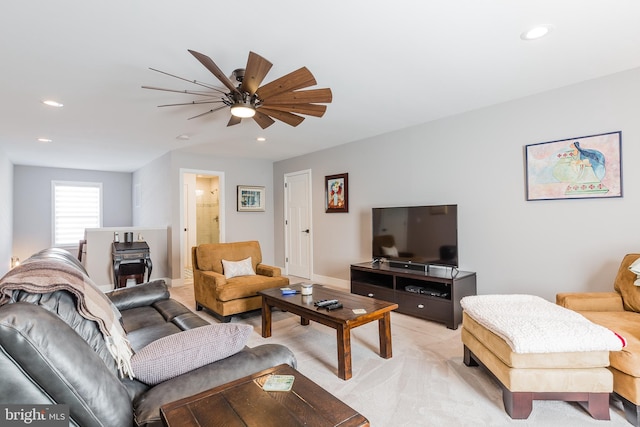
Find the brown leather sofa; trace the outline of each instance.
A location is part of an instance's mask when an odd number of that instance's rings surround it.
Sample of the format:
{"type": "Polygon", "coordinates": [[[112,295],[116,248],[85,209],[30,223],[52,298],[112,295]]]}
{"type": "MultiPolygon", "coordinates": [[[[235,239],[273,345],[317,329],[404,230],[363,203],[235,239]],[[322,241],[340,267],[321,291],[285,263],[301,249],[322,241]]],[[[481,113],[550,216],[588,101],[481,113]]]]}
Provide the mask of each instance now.
{"type": "Polygon", "coordinates": [[[197,311],[205,308],[212,312],[214,316],[223,322],[229,322],[232,315],[254,310],[261,308],[261,298],[256,292],[270,288],[289,286],[289,279],[281,276],[280,268],[263,264],[261,250],[258,240],[228,243],[204,244],[192,248],[192,255],[194,290],[197,311]],[[251,262],[255,275],[236,276],[229,279],[225,277],[222,261],[240,261],[251,256],[251,262]]]}
{"type": "Polygon", "coordinates": [[[637,276],[629,270],[629,266],[640,257],[640,254],[627,254],[623,259],[614,282],[614,292],[560,293],[556,295],[556,303],[564,307],[578,312],[593,322],[608,328],[625,338],[627,345],[620,351],[612,351],[609,355],[609,370],[613,373],[614,385],[614,394],[623,404],[628,422],[640,427],[640,288],[634,285],[637,276]]]}

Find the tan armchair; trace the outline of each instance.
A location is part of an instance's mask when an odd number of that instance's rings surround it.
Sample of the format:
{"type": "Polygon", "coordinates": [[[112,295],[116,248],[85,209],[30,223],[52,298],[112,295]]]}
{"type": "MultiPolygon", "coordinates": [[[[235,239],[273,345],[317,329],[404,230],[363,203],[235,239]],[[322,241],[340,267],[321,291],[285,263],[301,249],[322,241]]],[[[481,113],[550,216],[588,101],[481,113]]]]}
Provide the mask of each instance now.
{"type": "Polygon", "coordinates": [[[261,297],[256,294],[259,290],[278,287],[285,287],[289,285],[289,279],[281,276],[280,268],[263,264],[260,246],[258,241],[209,244],[203,244],[192,248],[192,256],[195,300],[197,310],[207,309],[213,313],[215,317],[224,322],[229,322],[232,315],[254,310],[261,308],[261,297]],[[224,273],[222,260],[231,261],[239,261],[251,257],[254,275],[238,276],[227,279],[224,273]]]}
{"type": "Polygon", "coordinates": [[[614,394],[623,404],[627,420],[635,426],[640,426],[640,287],[634,285],[637,276],[629,270],[629,266],[640,257],[640,254],[627,254],[622,261],[613,285],[614,291],[606,292],[578,292],[560,293],[556,295],[556,303],[564,307],[578,312],[593,322],[601,325],[619,334],[625,338],[627,345],[620,351],[612,351],[609,355],[610,364],[609,369],[613,374],[613,384],[614,394]]]}

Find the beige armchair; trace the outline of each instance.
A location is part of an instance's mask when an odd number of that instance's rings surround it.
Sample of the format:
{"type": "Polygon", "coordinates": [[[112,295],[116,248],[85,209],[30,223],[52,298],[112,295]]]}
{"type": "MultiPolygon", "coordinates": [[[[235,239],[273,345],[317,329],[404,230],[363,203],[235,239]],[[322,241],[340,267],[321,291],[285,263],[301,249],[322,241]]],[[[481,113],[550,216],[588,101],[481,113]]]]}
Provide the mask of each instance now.
{"type": "Polygon", "coordinates": [[[192,256],[195,300],[196,304],[196,310],[209,309],[221,322],[229,322],[232,315],[254,310],[261,308],[261,298],[256,292],[270,288],[289,286],[289,279],[281,276],[280,268],[263,264],[260,246],[258,241],[241,242],[210,244],[203,244],[192,248],[192,256]],[[256,275],[246,275],[227,278],[224,273],[223,261],[241,261],[251,256],[251,265],[256,275]]]}
{"type": "Polygon", "coordinates": [[[584,317],[613,331],[624,337],[627,345],[620,351],[613,351],[609,353],[610,370],[613,374],[613,384],[614,396],[622,402],[627,419],[633,426],[640,426],[640,287],[634,285],[638,276],[629,270],[630,265],[640,258],[640,253],[626,254],[621,263],[616,277],[613,284],[613,291],[607,292],[581,292],[558,293],[556,299],[557,304],[581,313],[584,317]]]}

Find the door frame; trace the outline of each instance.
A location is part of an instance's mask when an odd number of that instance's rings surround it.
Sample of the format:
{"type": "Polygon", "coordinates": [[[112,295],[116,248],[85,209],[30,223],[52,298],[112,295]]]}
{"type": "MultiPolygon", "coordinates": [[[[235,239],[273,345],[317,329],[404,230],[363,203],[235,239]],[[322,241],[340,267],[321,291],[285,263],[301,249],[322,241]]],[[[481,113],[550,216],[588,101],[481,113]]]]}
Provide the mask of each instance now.
{"type": "Polygon", "coordinates": [[[184,209],[184,174],[191,174],[213,176],[217,176],[219,185],[219,242],[225,242],[225,200],[226,196],[225,185],[225,173],[221,171],[216,171],[185,168],[179,168],[179,179],[180,221],[180,273],[181,283],[184,284],[184,249],[185,241],[184,229],[186,225],[186,221],[184,209]]]}
{"type": "Polygon", "coordinates": [[[304,174],[308,176],[308,210],[310,231],[309,236],[309,279],[312,279],[314,270],[313,267],[313,234],[314,236],[312,201],[312,169],[307,169],[284,174],[283,178],[284,220],[286,223],[284,226],[285,274],[289,275],[289,254],[290,256],[289,239],[290,227],[288,227],[288,223],[289,219],[288,214],[288,203],[287,190],[288,177],[304,174]]]}

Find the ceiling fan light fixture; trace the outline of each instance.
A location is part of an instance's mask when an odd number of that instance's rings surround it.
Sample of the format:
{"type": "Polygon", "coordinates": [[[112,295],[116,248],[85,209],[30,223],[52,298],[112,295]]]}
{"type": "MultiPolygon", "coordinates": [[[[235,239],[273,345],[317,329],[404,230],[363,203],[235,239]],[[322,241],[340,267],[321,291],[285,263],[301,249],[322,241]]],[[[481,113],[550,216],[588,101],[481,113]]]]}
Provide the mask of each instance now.
{"type": "Polygon", "coordinates": [[[243,102],[237,102],[231,106],[231,115],[241,118],[250,118],[254,116],[256,112],[255,107],[249,103],[243,102]]]}

